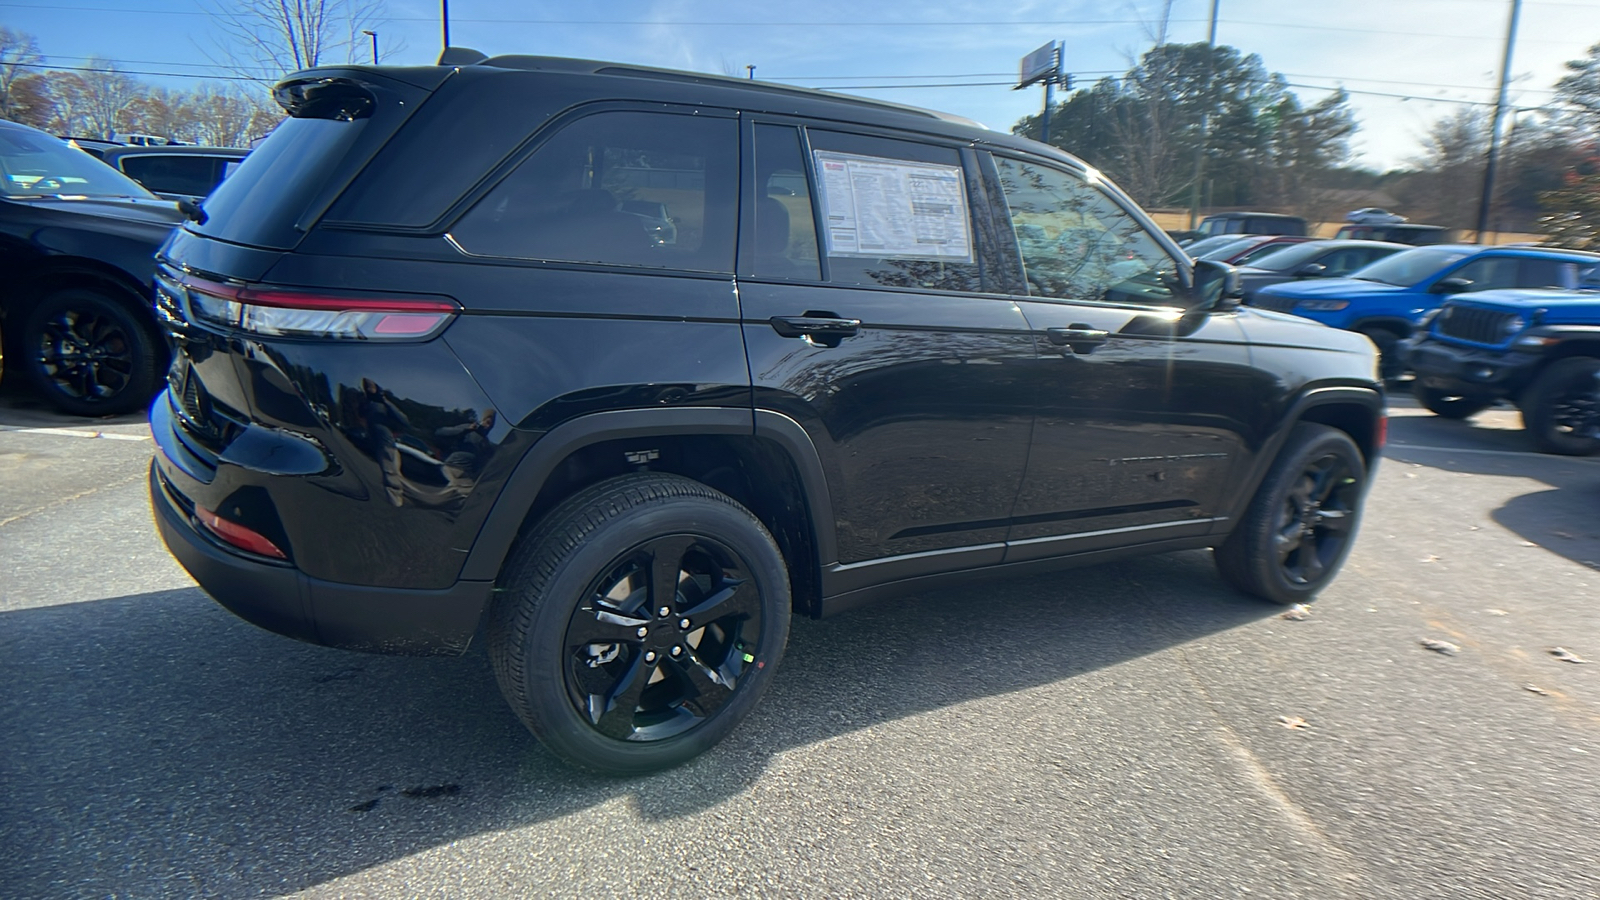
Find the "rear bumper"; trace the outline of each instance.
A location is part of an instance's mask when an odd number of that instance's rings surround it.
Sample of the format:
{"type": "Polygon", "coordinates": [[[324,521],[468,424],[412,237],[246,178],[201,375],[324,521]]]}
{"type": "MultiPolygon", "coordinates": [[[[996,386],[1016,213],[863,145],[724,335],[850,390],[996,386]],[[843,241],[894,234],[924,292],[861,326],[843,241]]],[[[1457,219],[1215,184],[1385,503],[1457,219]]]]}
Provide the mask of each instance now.
{"type": "Polygon", "coordinates": [[[1536,373],[1541,357],[1536,354],[1479,350],[1457,347],[1423,337],[1409,343],[1406,358],[1407,365],[1424,385],[1457,394],[1488,399],[1515,396],[1529,384],[1536,373]]]}
{"type": "Polygon", "coordinates": [[[361,651],[409,655],[453,655],[466,651],[491,596],[492,581],[460,581],[443,590],[411,590],[343,584],[311,578],[291,565],[258,559],[230,549],[198,529],[183,500],[161,474],[158,463],[153,461],[148,484],[156,526],[169,550],[209,596],[242,619],[270,631],[311,643],[361,651]]]}

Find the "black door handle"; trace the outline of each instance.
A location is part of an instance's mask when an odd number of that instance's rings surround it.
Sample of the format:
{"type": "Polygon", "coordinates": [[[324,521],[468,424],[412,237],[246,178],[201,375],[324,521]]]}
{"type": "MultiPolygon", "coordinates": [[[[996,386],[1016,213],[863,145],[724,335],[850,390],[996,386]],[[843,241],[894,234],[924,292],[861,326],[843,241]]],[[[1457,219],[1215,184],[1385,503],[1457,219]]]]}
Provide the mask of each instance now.
{"type": "Polygon", "coordinates": [[[835,347],[841,339],[859,334],[861,327],[861,320],[830,316],[802,315],[804,316],[774,316],[769,321],[773,329],[783,337],[803,337],[835,347]]]}
{"type": "Polygon", "coordinates": [[[1067,327],[1054,327],[1047,329],[1047,336],[1051,343],[1058,346],[1070,346],[1075,353],[1090,353],[1096,347],[1107,342],[1110,336],[1108,331],[1096,328],[1084,323],[1074,323],[1067,327]]]}

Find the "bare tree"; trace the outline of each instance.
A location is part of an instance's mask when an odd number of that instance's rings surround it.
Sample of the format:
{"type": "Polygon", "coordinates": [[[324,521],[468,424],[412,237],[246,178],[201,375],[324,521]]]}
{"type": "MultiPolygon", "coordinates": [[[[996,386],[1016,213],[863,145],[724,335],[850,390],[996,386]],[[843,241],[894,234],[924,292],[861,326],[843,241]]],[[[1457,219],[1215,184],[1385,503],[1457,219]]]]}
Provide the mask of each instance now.
{"type": "MultiPolygon", "coordinates": [[[[352,62],[362,57],[361,50],[366,46],[362,31],[375,31],[383,20],[384,0],[209,0],[207,8],[223,36],[217,43],[214,61],[242,76],[269,83],[287,73],[319,65],[352,62]]],[[[389,49],[390,55],[401,48],[397,43],[389,49]]]]}
{"type": "Polygon", "coordinates": [[[29,75],[42,61],[37,40],[31,35],[0,25],[0,118],[16,121],[23,110],[12,90],[19,80],[29,75]]]}
{"type": "Polygon", "coordinates": [[[111,60],[101,57],[91,57],[77,79],[82,86],[77,110],[83,117],[85,127],[94,134],[107,138],[114,136],[118,114],[131,102],[143,93],[143,87],[136,78],[122,73],[111,60]]]}

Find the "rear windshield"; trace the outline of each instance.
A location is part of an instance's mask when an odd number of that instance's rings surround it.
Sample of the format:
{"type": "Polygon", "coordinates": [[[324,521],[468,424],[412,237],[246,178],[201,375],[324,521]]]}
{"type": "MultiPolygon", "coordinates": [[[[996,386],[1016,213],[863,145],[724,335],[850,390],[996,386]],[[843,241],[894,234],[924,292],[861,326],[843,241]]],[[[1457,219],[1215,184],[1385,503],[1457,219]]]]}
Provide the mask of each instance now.
{"type": "Polygon", "coordinates": [[[292,113],[202,203],[207,222],[186,226],[199,234],[239,244],[276,249],[292,249],[327,206],[417,108],[425,91],[370,73],[356,77],[306,77],[278,86],[279,101],[292,113]]]}
{"type": "Polygon", "coordinates": [[[294,226],[312,199],[324,186],[328,174],[345,155],[371,120],[293,119],[286,119],[202,204],[208,218],[204,225],[189,227],[204,235],[236,243],[280,249],[292,248],[302,235],[294,226]]]}
{"type": "Polygon", "coordinates": [[[131,179],[84,152],[48,134],[14,128],[2,128],[0,132],[0,194],[10,197],[53,196],[84,197],[127,197],[155,199],[149,192],[131,179]]]}
{"type": "Polygon", "coordinates": [[[1469,251],[1453,248],[1428,247],[1401,251],[1371,264],[1353,273],[1350,277],[1398,286],[1408,287],[1422,281],[1443,268],[1469,255],[1469,251]]]}

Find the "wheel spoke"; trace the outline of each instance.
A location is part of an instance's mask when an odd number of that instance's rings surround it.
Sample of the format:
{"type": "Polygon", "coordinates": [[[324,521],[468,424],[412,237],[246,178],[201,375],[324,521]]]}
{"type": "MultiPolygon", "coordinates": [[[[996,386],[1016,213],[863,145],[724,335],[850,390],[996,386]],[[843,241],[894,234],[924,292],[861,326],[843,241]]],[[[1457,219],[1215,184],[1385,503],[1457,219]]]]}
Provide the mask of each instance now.
{"type": "Polygon", "coordinates": [[[1279,529],[1274,536],[1274,544],[1280,564],[1284,562],[1294,551],[1300,548],[1303,542],[1303,530],[1298,520],[1294,520],[1279,529]]]}
{"type": "Polygon", "coordinates": [[[643,661],[643,655],[636,653],[627,671],[617,682],[609,696],[604,698],[591,694],[589,698],[589,712],[591,721],[602,734],[618,739],[626,739],[633,735],[635,715],[642,695],[656,667],[643,661]]]}
{"type": "Polygon", "coordinates": [[[1349,532],[1353,525],[1353,518],[1349,512],[1336,509],[1320,509],[1317,514],[1317,527],[1322,531],[1332,535],[1342,535],[1349,532]]]}
{"type": "Polygon", "coordinates": [[[694,691],[694,696],[685,698],[685,703],[691,703],[702,716],[710,714],[723,705],[737,686],[737,677],[727,675],[724,671],[708,666],[695,652],[691,651],[684,659],[673,661],[674,666],[685,675],[694,691]]]}
{"type": "Polygon", "coordinates": [[[697,540],[693,536],[675,535],[651,542],[649,549],[652,557],[649,580],[651,609],[657,609],[664,606],[676,608],[684,556],[697,540]]]}
{"type": "Polygon", "coordinates": [[[629,615],[602,607],[597,606],[580,609],[569,626],[567,636],[569,647],[595,643],[639,643],[638,629],[649,625],[649,619],[629,615]]]}
{"type": "Polygon", "coordinates": [[[1307,542],[1300,555],[1301,565],[1301,576],[1306,583],[1313,583],[1320,579],[1326,570],[1319,548],[1315,542],[1307,542]]]}
{"type": "Polygon", "coordinates": [[[721,582],[723,586],[702,602],[682,613],[698,627],[708,622],[739,614],[750,615],[757,609],[759,602],[758,592],[753,584],[745,579],[728,578],[721,582]]]}

